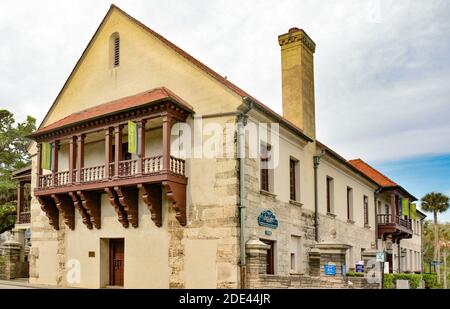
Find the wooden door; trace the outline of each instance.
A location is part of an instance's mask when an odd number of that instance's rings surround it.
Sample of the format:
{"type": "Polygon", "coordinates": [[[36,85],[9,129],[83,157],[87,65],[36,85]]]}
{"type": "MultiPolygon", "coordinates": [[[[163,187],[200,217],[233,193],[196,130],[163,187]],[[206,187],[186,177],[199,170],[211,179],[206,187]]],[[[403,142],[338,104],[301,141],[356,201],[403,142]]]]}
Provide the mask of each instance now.
{"type": "Polygon", "coordinates": [[[123,286],[124,284],[124,239],[110,239],[110,286],[123,286]]]}
{"type": "Polygon", "coordinates": [[[264,243],[270,246],[269,250],[267,252],[267,259],[266,266],[267,264],[266,273],[269,274],[274,274],[274,241],[266,240],[260,240],[264,243]]]}

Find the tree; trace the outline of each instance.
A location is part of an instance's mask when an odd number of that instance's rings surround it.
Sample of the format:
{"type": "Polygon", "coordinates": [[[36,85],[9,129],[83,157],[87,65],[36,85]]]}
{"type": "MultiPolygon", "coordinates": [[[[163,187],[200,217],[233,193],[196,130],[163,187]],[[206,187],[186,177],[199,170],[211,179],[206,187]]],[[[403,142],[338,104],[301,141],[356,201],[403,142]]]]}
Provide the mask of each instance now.
{"type": "MultiPolygon", "coordinates": [[[[449,207],[449,197],[441,193],[431,192],[422,197],[421,202],[421,207],[424,211],[433,213],[434,223],[434,252],[433,259],[436,261],[440,261],[440,252],[439,237],[438,216],[437,218],[438,213],[445,212],[449,207]]],[[[440,269],[439,264],[437,268],[438,277],[438,281],[440,284],[440,269]]]]}
{"type": "Polygon", "coordinates": [[[14,225],[16,212],[17,189],[17,183],[11,179],[11,175],[14,170],[25,167],[30,164],[30,156],[27,151],[29,140],[25,137],[35,131],[35,119],[29,115],[24,123],[16,123],[13,114],[6,110],[0,110],[0,234],[11,229],[14,225]]]}

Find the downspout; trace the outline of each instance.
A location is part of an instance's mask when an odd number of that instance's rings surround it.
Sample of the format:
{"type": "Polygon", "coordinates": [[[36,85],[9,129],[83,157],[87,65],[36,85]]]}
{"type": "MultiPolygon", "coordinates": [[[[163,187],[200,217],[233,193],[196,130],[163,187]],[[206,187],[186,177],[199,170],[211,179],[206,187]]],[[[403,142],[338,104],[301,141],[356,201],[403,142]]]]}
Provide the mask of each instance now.
{"type": "Polygon", "coordinates": [[[319,155],[315,155],[313,158],[314,174],[314,197],[315,215],[314,219],[315,231],[315,240],[317,243],[320,241],[319,226],[319,219],[318,198],[318,166],[319,168],[321,158],[325,155],[325,151],[322,151],[319,155]]]}
{"type": "Polygon", "coordinates": [[[237,147],[239,166],[239,202],[240,224],[240,269],[241,287],[242,289],[246,287],[246,263],[245,240],[245,219],[246,213],[245,194],[246,196],[245,187],[245,133],[244,129],[247,123],[247,113],[252,109],[253,105],[252,101],[247,97],[243,97],[244,108],[240,109],[237,115],[237,147]]]}
{"type": "MultiPolygon", "coordinates": [[[[379,188],[374,191],[374,198],[375,218],[375,247],[377,252],[381,250],[383,248],[381,247],[380,249],[378,242],[378,211],[377,213],[378,207],[378,202],[377,204],[378,197],[382,189],[381,187],[377,187],[379,188]]],[[[384,289],[384,270],[385,262],[380,262],[381,280],[381,289],[384,289]]],[[[383,252],[386,259],[386,254],[384,249],[383,252]]],[[[382,247],[382,242],[380,244],[382,247]]]]}
{"type": "Polygon", "coordinates": [[[382,189],[381,187],[377,187],[379,188],[374,191],[374,195],[375,221],[375,242],[376,246],[375,246],[377,250],[381,249],[378,245],[378,214],[377,210],[378,202],[377,204],[378,197],[382,189]]]}

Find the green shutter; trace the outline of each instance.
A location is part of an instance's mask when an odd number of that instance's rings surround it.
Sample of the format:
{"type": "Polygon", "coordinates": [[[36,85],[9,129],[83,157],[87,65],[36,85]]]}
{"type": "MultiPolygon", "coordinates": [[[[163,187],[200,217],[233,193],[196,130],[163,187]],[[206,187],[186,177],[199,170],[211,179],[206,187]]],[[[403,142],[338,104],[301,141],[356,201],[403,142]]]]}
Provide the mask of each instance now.
{"type": "Polygon", "coordinates": [[[137,125],[136,123],[132,121],[128,121],[128,152],[133,154],[137,154],[137,125]]]}

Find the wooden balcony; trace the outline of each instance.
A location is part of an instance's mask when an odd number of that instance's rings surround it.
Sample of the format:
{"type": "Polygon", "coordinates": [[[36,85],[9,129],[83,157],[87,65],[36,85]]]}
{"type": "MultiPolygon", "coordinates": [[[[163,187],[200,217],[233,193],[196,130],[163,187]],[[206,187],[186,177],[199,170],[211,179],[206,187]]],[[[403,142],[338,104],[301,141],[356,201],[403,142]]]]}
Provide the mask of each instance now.
{"type": "Polygon", "coordinates": [[[385,239],[387,235],[391,235],[395,238],[411,238],[413,233],[412,228],[412,224],[410,219],[404,219],[398,216],[390,214],[378,214],[377,217],[378,228],[378,232],[379,238],[385,239]]]}
{"type": "Polygon", "coordinates": [[[80,181],[76,181],[77,177],[77,171],[72,171],[72,178],[69,171],[63,171],[39,176],[39,185],[35,189],[35,196],[47,195],[71,192],[75,186],[77,190],[100,190],[104,188],[106,182],[108,186],[128,186],[143,183],[152,183],[170,180],[182,183],[186,183],[185,166],[185,160],[171,156],[170,161],[170,169],[163,169],[163,156],[142,158],[141,170],[139,167],[138,160],[125,160],[119,162],[119,176],[114,175],[114,163],[109,163],[107,167],[103,165],[82,168],[80,181]],[[108,167],[110,171],[109,176],[106,176],[105,170],[108,167]]]}
{"type": "Polygon", "coordinates": [[[158,227],[162,225],[162,191],[166,193],[168,202],[176,212],[175,216],[181,225],[186,225],[186,188],[187,182],[185,160],[171,156],[171,126],[177,122],[184,122],[189,114],[193,112],[190,106],[167,89],[162,88],[101,105],[68,116],[60,121],[40,129],[30,136],[37,142],[37,175],[34,193],[53,228],[59,229],[59,214],[63,214],[64,222],[70,229],[75,229],[75,209],[79,212],[87,229],[101,228],[101,194],[107,194],[110,202],[117,214],[118,220],[125,228],[131,226],[138,227],[138,206],[140,196],[146,204],[151,214],[151,218],[158,227]],[[133,159],[124,160],[123,139],[129,121],[134,122],[137,130],[137,149],[133,159]],[[160,140],[150,140],[162,148],[162,154],[154,156],[146,156],[146,131],[158,129],[162,131],[160,140]],[[103,142],[104,152],[89,150],[89,157],[104,158],[103,164],[92,166],[85,166],[85,143],[94,143],[103,142]],[[41,152],[42,142],[51,143],[52,147],[50,173],[43,174],[41,152]],[[59,154],[62,144],[68,151],[68,165],[61,165],[59,154]],[[60,170],[60,166],[68,166],[68,169],[60,170]]]}

